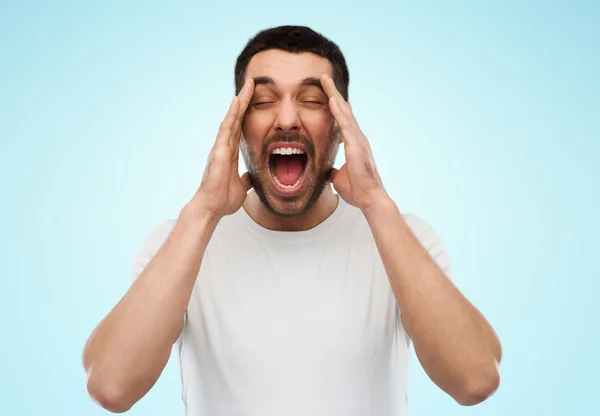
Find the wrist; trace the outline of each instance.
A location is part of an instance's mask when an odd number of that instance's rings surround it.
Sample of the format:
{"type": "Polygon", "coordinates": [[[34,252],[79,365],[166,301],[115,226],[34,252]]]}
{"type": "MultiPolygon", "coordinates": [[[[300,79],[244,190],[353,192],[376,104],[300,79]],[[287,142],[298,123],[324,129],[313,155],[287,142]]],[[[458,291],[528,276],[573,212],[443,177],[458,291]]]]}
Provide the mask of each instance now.
{"type": "Polygon", "coordinates": [[[189,201],[181,210],[179,216],[179,220],[185,223],[192,224],[197,224],[205,228],[214,229],[220,220],[221,216],[206,208],[199,204],[195,203],[195,201],[189,201]]]}
{"type": "Polygon", "coordinates": [[[386,195],[376,199],[362,210],[368,222],[371,222],[378,219],[382,217],[389,217],[389,215],[401,214],[397,206],[393,200],[388,196],[386,195]]]}

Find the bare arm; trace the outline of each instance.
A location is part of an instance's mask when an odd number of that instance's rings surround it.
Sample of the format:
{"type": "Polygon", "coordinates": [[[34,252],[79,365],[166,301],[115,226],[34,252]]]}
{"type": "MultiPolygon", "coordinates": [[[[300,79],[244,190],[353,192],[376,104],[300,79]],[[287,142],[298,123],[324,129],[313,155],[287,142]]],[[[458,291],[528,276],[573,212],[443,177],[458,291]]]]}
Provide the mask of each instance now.
{"type": "Polygon", "coordinates": [[[501,359],[501,345],[493,329],[483,316],[461,293],[444,273],[408,227],[394,203],[390,199],[374,206],[367,216],[399,307],[404,328],[413,341],[415,351],[425,371],[436,384],[462,405],[474,405],[483,401],[495,392],[499,384],[498,365],[501,359]]]}
{"type": "Polygon", "coordinates": [[[501,347],[495,332],[482,315],[458,290],[412,233],[396,206],[386,192],[376,167],[369,141],[360,128],[351,107],[340,94],[330,76],[325,75],[320,78],[329,99],[329,107],[340,129],[345,145],[346,162],[339,170],[333,169],[331,175],[332,182],[341,197],[349,203],[361,209],[367,219],[373,234],[399,308],[405,330],[412,339],[419,360],[432,380],[459,403],[465,405],[474,405],[484,400],[495,391],[499,383],[498,364],[501,358],[501,347]]]}
{"type": "Polygon", "coordinates": [[[93,331],[86,344],[83,354],[83,365],[87,374],[87,388],[89,393],[99,405],[113,412],[122,412],[127,410],[150,390],[160,376],[169,358],[172,346],[182,330],[184,316],[201,263],[203,255],[216,223],[207,216],[196,218],[183,212],[169,237],[125,295],[93,331]]]}
{"type": "Polygon", "coordinates": [[[222,217],[236,212],[242,205],[251,186],[248,173],[240,177],[238,173],[239,141],[243,116],[254,90],[253,82],[249,80],[238,96],[234,97],[226,117],[221,124],[215,144],[208,159],[201,185],[191,201],[183,208],[173,229],[166,240],[124,296],[94,330],[87,341],[83,353],[83,364],[87,377],[87,389],[92,399],[105,409],[114,412],[126,412],[154,386],[168,361],[172,346],[181,332],[185,313],[192,293],[205,251],[215,228],[222,217]]]}

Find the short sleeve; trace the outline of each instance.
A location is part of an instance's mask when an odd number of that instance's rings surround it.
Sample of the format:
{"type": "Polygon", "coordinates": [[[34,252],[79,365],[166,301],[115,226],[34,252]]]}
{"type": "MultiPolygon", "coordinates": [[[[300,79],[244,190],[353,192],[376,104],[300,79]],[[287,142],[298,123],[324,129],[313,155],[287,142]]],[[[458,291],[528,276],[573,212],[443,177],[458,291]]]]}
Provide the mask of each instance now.
{"type": "MultiPolygon", "coordinates": [[[[175,226],[176,220],[164,220],[163,222],[153,229],[143,242],[134,257],[130,273],[130,283],[132,284],[141,274],[165,242],[175,226]]],[[[179,345],[181,338],[181,334],[180,333],[175,343],[179,345]]],[[[184,323],[187,319],[187,311],[184,317],[184,323]]]]}
{"type": "Polygon", "coordinates": [[[403,218],[415,236],[424,248],[428,251],[430,255],[447,277],[453,280],[450,258],[444,245],[439,236],[430,224],[414,214],[406,214],[403,218]]]}
{"type": "Polygon", "coordinates": [[[130,283],[132,283],[138,278],[167,239],[173,229],[175,224],[175,220],[164,220],[163,222],[153,229],[140,246],[133,260],[130,273],[130,283]]]}
{"type": "MultiPolygon", "coordinates": [[[[444,245],[439,236],[430,224],[414,214],[404,214],[404,220],[421,244],[428,252],[437,265],[450,280],[453,279],[452,274],[450,258],[444,245]]],[[[409,347],[412,343],[412,341],[406,332],[404,332],[406,342],[409,347]]],[[[397,307],[398,316],[399,318],[400,311],[397,307]]],[[[399,323],[401,326],[401,322],[399,319],[399,323]]]]}

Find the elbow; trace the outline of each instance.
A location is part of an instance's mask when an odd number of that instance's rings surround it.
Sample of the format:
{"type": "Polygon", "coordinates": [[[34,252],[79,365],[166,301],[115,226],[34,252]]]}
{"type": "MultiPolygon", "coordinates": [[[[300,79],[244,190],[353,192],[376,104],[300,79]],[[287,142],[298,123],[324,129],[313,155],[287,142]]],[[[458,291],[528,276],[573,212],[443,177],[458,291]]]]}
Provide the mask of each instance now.
{"type": "Polygon", "coordinates": [[[87,391],[91,399],[98,405],[109,412],[116,413],[124,413],[131,409],[134,403],[130,400],[128,398],[122,389],[114,385],[107,383],[98,382],[92,378],[88,378],[87,385],[86,384],[87,391]]]}
{"type": "Polygon", "coordinates": [[[497,390],[500,384],[500,376],[497,364],[492,368],[475,377],[471,377],[471,379],[464,383],[464,385],[460,392],[455,396],[455,400],[462,406],[474,406],[483,402],[493,395],[497,390]]]}

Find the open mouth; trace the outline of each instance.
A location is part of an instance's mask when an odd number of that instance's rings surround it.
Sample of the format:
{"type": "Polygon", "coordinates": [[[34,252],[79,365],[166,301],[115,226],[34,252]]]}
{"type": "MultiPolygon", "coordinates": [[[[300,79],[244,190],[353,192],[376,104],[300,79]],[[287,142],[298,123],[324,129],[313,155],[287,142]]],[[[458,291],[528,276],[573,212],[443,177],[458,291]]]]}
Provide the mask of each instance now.
{"type": "Polygon", "coordinates": [[[304,150],[297,146],[283,147],[287,144],[282,144],[276,146],[271,149],[269,157],[269,167],[270,175],[275,185],[281,193],[289,194],[300,189],[303,182],[304,176],[308,162],[308,158],[304,150]]]}

